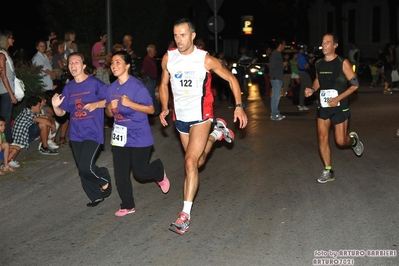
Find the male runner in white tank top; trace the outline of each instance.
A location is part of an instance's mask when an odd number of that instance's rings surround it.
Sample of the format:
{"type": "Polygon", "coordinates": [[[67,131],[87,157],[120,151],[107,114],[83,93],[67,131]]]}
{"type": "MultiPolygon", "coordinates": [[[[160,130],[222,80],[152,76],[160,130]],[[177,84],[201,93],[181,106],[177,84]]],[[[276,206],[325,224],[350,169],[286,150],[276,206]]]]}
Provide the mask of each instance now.
{"type": "Polygon", "coordinates": [[[169,113],[169,81],[171,86],[173,101],[173,118],[176,128],[179,132],[182,145],[185,151],[185,166],[186,176],[184,184],[184,200],[183,209],[176,221],[169,226],[170,230],[182,235],[189,230],[192,203],[198,188],[199,180],[198,168],[202,166],[215,141],[224,139],[228,142],[234,141],[234,133],[227,126],[225,121],[219,118],[215,119],[213,111],[213,97],[211,91],[211,70],[228,82],[235,98],[236,106],[234,113],[234,123],[238,120],[240,128],[245,128],[248,122],[241,96],[241,90],[237,81],[233,74],[223,67],[217,58],[194,46],[194,40],[196,36],[195,27],[190,20],[183,18],[174,23],[174,37],[177,47],[170,50],[165,54],[162,60],[162,76],[159,91],[162,110],[159,116],[162,125],[167,127],[166,117],[169,113]]]}

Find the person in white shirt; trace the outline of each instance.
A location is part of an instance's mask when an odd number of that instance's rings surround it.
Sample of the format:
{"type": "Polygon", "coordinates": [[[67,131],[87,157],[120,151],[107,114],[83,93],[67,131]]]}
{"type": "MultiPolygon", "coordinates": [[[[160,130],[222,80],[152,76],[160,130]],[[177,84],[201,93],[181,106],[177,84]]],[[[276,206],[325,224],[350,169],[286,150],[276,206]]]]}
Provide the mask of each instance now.
{"type": "Polygon", "coordinates": [[[46,46],[46,41],[44,40],[40,40],[36,42],[36,46],[37,52],[33,57],[32,59],[32,63],[37,66],[42,66],[43,77],[42,80],[44,84],[44,90],[53,90],[53,82],[56,78],[56,74],[52,71],[52,65],[50,61],[45,52],[46,52],[47,47],[46,46]]]}
{"type": "Polygon", "coordinates": [[[360,60],[360,50],[358,48],[356,43],[353,43],[350,50],[349,49],[348,58],[350,62],[354,67],[354,71],[355,73],[359,72],[357,70],[360,60]]]}

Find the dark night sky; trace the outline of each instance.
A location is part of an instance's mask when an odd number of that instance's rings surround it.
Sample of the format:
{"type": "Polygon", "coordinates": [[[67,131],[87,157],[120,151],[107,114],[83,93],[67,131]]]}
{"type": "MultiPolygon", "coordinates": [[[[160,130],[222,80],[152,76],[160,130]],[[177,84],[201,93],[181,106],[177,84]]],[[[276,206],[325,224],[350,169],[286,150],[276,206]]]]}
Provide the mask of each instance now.
{"type": "MultiPolygon", "coordinates": [[[[23,47],[27,48],[35,46],[35,42],[40,38],[46,38],[48,28],[42,21],[39,16],[34,0],[32,0],[22,3],[19,1],[8,1],[4,4],[2,4],[2,10],[10,10],[10,12],[2,12],[3,22],[1,28],[12,30],[15,38],[14,48],[23,47]]],[[[241,37],[240,26],[242,15],[249,15],[254,13],[259,13],[258,18],[262,16],[258,5],[251,4],[258,1],[249,0],[244,4],[240,1],[224,0],[219,11],[218,15],[224,19],[225,23],[224,30],[219,34],[228,38],[235,36],[241,37]]],[[[209,15],[213,16],[213,11],[209,6],[209,15]]],[[[214,33],[208,32],[211,36],[214,33]]]]}
{"type": "Polygon", "coordinates": [[[37,9],[36,9],[34,1],[30,1],[22,3],[19,1],[8,1],[5,5],[4,9],[2,6],[2,10],[9,10],[11,12],[2,12],[3,22],[1,26],[2,29],[7,29],[13,31],[13,33],[15,40],[13,49],[9,50],[16,50],[20,48],[24,48],[29,51],[35,51],[35,43],[38,39],[43,38],[47,38],[47,31],[45,26],[41,19],[39,18],[37,9]]]}
{"type": "MultiPolygon", "coordinates": [[[[252,46],[253,43],[259,43],[268,37],[264,35],[270,31],[265,22],[265,12],[264,7],[259,4],[257,0],[238,1],[224,0],[217,15],[223,18],[225,25],[223,30],[218,36],[227,39],[240,39],[240,43],[244,42],[252,46]],[[241,15],[253,15],[255,19],[254,28],[254,34],[251,36],[243,36],[241,30],[241,15]]],[[[1,28],[12,30],[15,38],[14,47],[10,50],[14,51],[23,48],[28,51],[28,54],[32,55],[36,52],[35,43],[38,39],[42,38],[47,39],[48,27],[43,22],[40,17],[37,9],[35,5],[36,0],[32,0],[22,3],[19,1],[7,1],[2,7],[3,10],[9,10],[12,12],[3,12],[3,22],[1,28]]],[[[213,11],[206,2],[208,10],[207,19],[213,16],[213,11]]],[[[211,31],[205,31],[210,36],[215,36],[211,31]]]]}

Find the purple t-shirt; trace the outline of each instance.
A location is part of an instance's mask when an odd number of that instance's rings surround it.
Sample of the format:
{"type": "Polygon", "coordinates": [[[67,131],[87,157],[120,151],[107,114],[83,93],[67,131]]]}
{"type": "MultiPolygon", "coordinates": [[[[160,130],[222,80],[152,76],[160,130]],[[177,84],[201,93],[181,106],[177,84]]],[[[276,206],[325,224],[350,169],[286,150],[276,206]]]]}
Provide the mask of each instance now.
{"type": "Polygon", "coordinates": [[[104,143],[104,108],[98,108],[91,112],[82,108],[87,104],[103,100],[106,98],[107,85],[100,80],[90,75],[87,79],[80,83],[77,83],[74,79],[67,83],[63,90],[62,95],[66,97],[61,104],[60,108],[70,113],[70,123],[69,128],[70,136],[70,140],[75,141],[93,140],[100,144],[104,143]]]}
{"type": "MultiPolygon", "coordinates": [[[[154,143],[152,133],[147,114],[140,112],[124,106],[119,103],[116,113],[114,116],[114,124],[123,126],[127,128],[127,138],[125,147],[145,147],[152,146],[154,143]]],[[[106,100],[106,106],[111,102],[109,101],[116,99],[120,100],[123,95],[126,95],[131,101],[148,106],[153,105],[153,101],[149,92],[145,85],[139,80],[132,76],[129,76],[129,79],[124,84],[120,85],[118,79],[108,86],[106,100]]]]}

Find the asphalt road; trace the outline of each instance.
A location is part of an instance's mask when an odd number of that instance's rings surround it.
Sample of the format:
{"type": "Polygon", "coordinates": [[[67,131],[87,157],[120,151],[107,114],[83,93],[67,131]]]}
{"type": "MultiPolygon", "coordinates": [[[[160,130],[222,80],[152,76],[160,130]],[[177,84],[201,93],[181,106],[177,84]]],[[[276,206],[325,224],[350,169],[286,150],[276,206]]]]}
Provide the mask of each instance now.
{"type": "MultiPolygon", "coordinates": [[[[238,266],[243,265],[296,265],[300,266],[317,265],[399,265],[397,254],[399,242],[399,213],[398,148],[399,140],[394,136],[399,125],[398,93],[383,96],[382,89],[363,86],[351,99],[352,118],[349,129],[356,131],[365,146],[363,157],[357,157],[351,149],[338,149],[331,135],[332,163],[336,178],[334,182],[319,185],[316,181],[324,167],[318,153],[314,104],[309,111],[301,112],[289,99],[281,98],[280,111],[288,117],[282,121],[270,121],[270,100],[260,98],[255,87],[251,88],[249,97],[246,101],[249,124],[245,130],[238,129],[233,122],[232,109],[221,103],[215,110],[217,116],[224,118],[235,132],[235,143],[217,142],[200,174],[200,186],[192,210],[192,221],[189,232],[182,236],[168,230],[168,225],[176,219],[183,206],[184,157],[176,131],[172,125],[163,129],[157,119],[152,119],[152,128],[156,143],[153,158],[162,158],[171,182],[170,192],[164,195],[155,183],[133,183],[137,212],[124,217],[113,216],[120,203],[116,188],[110,197],[93,209],[85,206],[88,200],[81,187],[76,167],[69,147],[60,148],[59,156],[44,156],[35,151],[22,154],[17,159],[22,164],[17,173],[0,176],[0,266],[41,265],[67,266],[148,265],[238,266]]],[[[108,167],[113,174],[112,155],[109,143],[110,130],[106,129],[107,142],[96,164],[108,167]]]]}

